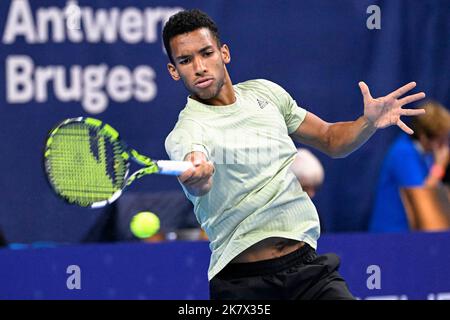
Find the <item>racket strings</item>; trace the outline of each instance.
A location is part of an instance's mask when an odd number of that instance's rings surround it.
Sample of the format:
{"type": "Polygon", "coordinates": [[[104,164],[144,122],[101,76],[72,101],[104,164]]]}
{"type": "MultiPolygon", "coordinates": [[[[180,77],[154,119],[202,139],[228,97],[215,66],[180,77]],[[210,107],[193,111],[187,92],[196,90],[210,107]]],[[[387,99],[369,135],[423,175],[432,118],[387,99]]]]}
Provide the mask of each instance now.
{"type": "Polygon", "coordinates": [[[62,127],[53,135],[49,155],[47,159],[47,169],[49,177],[57,192],[68,200],[84,206],[88,206],[96,202],[105,200],[111,197],[114,193],[122,188],[127,171],[127,164],[121,155],[124,151],[119,142],[111,139],[107,136],[100,135],[97,128],[93,128],[83,123],[74,123],[62,127]]]}

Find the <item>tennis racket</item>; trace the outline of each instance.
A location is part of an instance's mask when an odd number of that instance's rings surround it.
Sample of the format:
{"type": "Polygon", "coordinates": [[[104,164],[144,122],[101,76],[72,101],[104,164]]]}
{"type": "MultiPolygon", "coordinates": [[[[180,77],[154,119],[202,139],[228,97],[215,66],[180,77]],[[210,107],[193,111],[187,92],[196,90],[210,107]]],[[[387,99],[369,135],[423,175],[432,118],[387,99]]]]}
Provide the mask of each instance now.
{"type": "Polygon", "coordinates": [[[125,143],[119,138],[119,133],[109,125],[97,119],[86,117],[78,117],[64,120],[51,130],[45,143],[44,160],[44,165],[47,178],[53,190],[61,197],[69,203],[85,207],[100,208],[112,203],[120,197],[125,188],[141,177],[151,174],[179,175],[193,166],[191,162],[185,161],[153,160],[146,156],[140,154],[135,150],[127,147],[125,143]],[[144,167],[129,175],[130,160],[144,167]]]}

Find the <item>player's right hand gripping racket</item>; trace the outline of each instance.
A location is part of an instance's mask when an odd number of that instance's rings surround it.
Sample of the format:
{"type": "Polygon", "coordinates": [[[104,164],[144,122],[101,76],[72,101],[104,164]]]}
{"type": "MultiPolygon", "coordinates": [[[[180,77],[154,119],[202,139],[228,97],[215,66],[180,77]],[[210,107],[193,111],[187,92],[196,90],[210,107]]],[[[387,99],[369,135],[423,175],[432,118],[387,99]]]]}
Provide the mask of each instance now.
{"type": "Polygon", "coordinates": [[[119,139],[119,134],[115,129],[99,120],[87,117],[81,117],[64,120],[49,133],[46,141],[44,155],[44,162],[47,178],[55,192],[67,202],[85,207],[97,208],[105,206],[115,201],[122,193],[124,189],[137,179],[143,176],[154,173],[172,175],[178,175],[193,166],[191,162],[185,161],[152,160],[148,157],[141,155],[136,151],[127,147],[125,143],[119,139]],[[145,167],[138,170],[130,175],[129,172],[130,160],[145,167]]]}

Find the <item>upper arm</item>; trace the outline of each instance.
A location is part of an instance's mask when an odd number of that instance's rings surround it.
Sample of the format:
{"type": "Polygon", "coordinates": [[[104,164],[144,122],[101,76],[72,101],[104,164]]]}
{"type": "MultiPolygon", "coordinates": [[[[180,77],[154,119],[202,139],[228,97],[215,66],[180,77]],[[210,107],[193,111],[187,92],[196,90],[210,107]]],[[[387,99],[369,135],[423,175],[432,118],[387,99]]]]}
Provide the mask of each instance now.
{"type": "Polygon", "coordinates": [[[294,99],[290,95],[290,94],[277,84],[267,80],[258,80],[264,85],[267,90],[266,91],[271,99],[277,106],[285,121],[288,133],[294,140],[318,149],[323,152],[329,154],[329,131],[328,131],[330,124],[320,118],[312,113],[307,111],[303,108],[299,107],[294,99]]]}
{"type": "Polygon", "coordinates": [[[330,124],[326,122],[317,116],[312,113],[307,112],[305,117],[296,130],[290,135],[292,139],[299,142],[310,146],[318,149],[323,152],[328,154],[329,139],[328,135],[328,131],[330,124]]]}

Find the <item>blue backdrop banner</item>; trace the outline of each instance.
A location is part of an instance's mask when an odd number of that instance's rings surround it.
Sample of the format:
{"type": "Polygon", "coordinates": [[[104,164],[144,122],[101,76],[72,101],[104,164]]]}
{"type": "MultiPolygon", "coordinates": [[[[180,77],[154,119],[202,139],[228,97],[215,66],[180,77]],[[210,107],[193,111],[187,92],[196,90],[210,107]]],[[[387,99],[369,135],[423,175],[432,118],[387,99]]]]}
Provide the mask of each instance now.
{"type": "MultiPolygon", "coordinates": [[[[81,240],[105,211],[70,207],[54,196],[46,182],[42,167],[42,149],[48,131],[63,118],[81,116],[93,116],[112,124],[132,147],[156,158],[167,158],[164,148],[164,140],[175,124],[178,114],[185,104],[187,94],[182,84],[173,82],[166,69],[167,61],[161,38],[162,26],[172,14],[184,8],[200,8],[212,16],[220,28],[221,38],[231,49],[232,60],[229,70],[234,83],[256,78],[265,78],[281,84],[303,107],[330,122],[355,119],[362,114],[362,99],[357,83],[362,79],[369,85],[374,96],[382,96],[409,81],[417,81],[419,90],[450,106],[450,46],[450,23],[447,0],[406,1],[350,0],[346,1],[310,0],[305,1],[171,0],[134,1],[130,0],[74,1],[42,0],[1,0],[0,5],[0,108],[2,152],[0,159],[0,226],[8,240],[15,242],[51,241],[76,242],[81,240]],[[378,5],[380,17],[377,25],[373,20],[371,5],[378,5]]],[[[323,162],[326,173],[324,185],[315,199],[325,231],[345,231],[366,230],[379,168],[387,146],[398,132],[399,128],[391,128],[376,134],[366,145],[346,159],[333,160],[315,152],[323,162]]],[[[132,185],[131,191],[155,192],[180,189],[176,179],[168,177],[150,177],[132,185]]]]}

